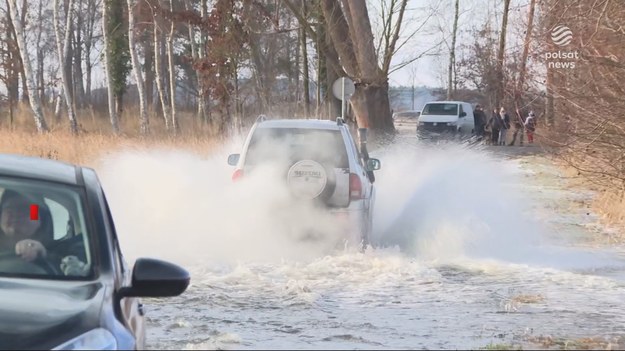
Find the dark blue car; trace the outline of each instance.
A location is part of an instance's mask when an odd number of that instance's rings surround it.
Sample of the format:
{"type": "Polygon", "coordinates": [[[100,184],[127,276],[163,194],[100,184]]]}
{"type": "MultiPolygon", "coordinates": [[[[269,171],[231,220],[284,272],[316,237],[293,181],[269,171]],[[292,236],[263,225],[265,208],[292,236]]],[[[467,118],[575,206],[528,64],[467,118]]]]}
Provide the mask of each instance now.
{"type": "Polygon", "coordinates": [[[189,273],[178,265],[154,259],[142,258],[137,260],[131,271],[124,260],[106,198],[96,173],[92,169],[44,159],[10,155],[0,155],[0,349],[91,349],[96,350],[143,349],[145,344],[145,328],[143,307],[138,298],[177,296],[184,292],[190,283],[189,273]]]}

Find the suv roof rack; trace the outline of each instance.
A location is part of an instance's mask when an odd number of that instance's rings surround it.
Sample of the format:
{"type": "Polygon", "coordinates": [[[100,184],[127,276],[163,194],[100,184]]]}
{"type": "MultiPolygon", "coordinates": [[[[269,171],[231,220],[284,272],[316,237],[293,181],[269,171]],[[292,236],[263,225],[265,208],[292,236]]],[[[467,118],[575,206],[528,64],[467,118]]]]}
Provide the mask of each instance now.
{"type": "Polygon", "coordinates": [[[339,117],[337,117],[336,122],[338,126],[340,126],[344,124],[345,124],[345,120],[343,118],[339,117]]]}

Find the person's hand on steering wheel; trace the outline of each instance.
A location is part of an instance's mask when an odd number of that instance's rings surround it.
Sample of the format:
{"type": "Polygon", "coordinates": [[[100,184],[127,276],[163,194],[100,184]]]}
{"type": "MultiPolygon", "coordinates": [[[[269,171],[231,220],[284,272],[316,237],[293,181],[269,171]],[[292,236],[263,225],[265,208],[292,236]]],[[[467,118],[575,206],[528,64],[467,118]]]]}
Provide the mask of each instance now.
{"type": "Polygon", "coordinates": [[[15,254],[23,259],[28,262],[32,262],[39,257],[44,259],[48,253],[42,243],[36,240],[29,239],[25,239],[18,242],[15,246],[15,254]]]}

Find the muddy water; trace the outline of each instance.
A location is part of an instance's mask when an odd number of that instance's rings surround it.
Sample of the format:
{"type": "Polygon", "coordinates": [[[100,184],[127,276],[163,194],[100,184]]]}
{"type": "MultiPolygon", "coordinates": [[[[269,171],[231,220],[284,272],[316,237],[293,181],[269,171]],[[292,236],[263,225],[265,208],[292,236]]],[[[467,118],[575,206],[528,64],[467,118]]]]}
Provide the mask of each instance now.
{"type": "Polygon", "coordinates": [[[424,146],[407,139],[374,153],[383,163],[378,173],[375,230],[376,247],[363,253],[349,247],[339,250],[317,243],[301,243],[281,234],[272,220],[271,189],[267,182],[251,183],[242,192],[230,183],[231,169],[225,163],[228,152],[237,152],[237,143],[202,157],[168,151],[120,154],[105,160],[99,170],[104,183],[129,263],[139,256],[161,257],[182,264],[192,272],[192,286],[179,298],[145,300],[148,320],[148,347],[162,349],[326,349],[390,349],[439,348],[450,349],[510,345],[526,348],[625,347],[625,249],[591,244],[590,236],[603,235],[594,215],[583,206],[570,207],[588,200],[593,194],[566,190],[566,182],[545,159],[533,156],[504,155],[495,148],[479,149],[449,145],[424,146]]]}

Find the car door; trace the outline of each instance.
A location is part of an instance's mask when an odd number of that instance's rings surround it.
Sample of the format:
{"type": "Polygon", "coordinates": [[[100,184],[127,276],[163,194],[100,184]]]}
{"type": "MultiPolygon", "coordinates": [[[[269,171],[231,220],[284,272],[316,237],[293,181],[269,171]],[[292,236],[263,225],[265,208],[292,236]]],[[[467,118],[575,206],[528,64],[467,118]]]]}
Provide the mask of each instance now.
{"type": "Polygon", "coordinates": [[[458,127],[458,131],[465,133],[467,127],[466,123],[467,119],[467,113],[462,103],[458,103],[458,121],[457,125],[458,127]]]}

